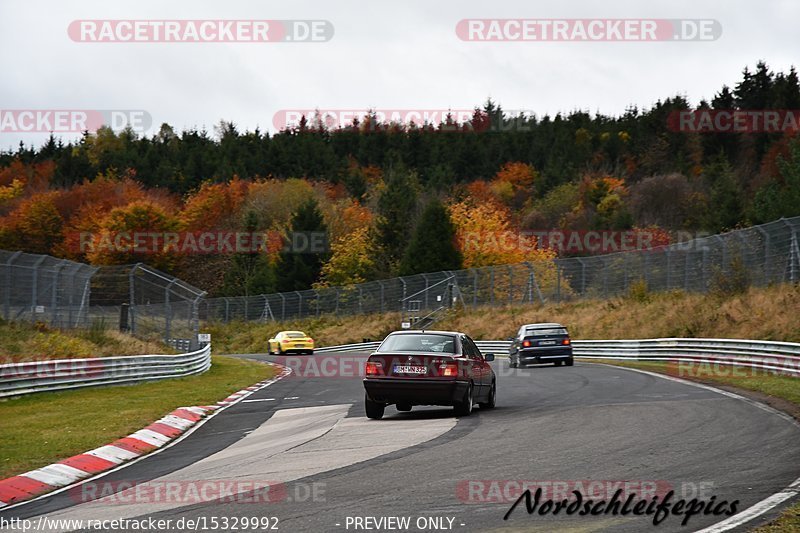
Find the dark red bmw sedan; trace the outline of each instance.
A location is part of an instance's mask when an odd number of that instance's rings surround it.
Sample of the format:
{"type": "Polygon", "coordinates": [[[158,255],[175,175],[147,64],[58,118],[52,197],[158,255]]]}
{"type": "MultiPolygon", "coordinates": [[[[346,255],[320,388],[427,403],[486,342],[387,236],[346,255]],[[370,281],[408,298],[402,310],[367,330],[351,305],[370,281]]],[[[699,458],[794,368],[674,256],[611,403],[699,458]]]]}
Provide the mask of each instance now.
{"type": "Polygon", "coordinates": [[[482,408],[494,408],[496,395],[496,376],[489,362],[494,360],[494,354],[482,354],[472,339],[463,333],[438,331],[417,331],[410,330],[394,332],[387,336],[375,352],[370,355],[366,363],[364,385],[366,390],[365,401],[366,414],[369,418],[382,419],[386,406],[394,404],[399,411],[410,411],[414,405],[438,405],[453,406],[457,416],[465,416],[471,414],[475,402],[482,408]]]}

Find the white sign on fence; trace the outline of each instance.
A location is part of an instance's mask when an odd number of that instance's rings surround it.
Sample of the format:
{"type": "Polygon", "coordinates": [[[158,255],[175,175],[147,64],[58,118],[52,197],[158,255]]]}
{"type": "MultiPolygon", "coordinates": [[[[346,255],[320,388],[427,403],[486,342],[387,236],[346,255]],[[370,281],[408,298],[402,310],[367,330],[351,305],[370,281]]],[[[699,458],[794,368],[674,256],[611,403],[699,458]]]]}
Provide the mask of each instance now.
{"type": "Polygon", "coordinates": [[[401,328],[404,329],[410,329],[411,325],[411,323],[409,322],[402,322],[401,324],[401,328]]]}
{"type": "Polygon", "coordinates": [[[210,343],[211,341],[211,334],[209,333],[198,333],[198,342],[205,343],[210,343]]]}

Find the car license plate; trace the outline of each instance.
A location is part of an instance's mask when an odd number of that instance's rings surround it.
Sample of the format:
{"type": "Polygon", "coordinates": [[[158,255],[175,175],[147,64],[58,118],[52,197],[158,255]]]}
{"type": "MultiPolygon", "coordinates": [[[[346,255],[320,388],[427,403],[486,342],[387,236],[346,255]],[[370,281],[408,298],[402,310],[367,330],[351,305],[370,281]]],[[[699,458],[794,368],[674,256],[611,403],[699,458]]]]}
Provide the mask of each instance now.
{"type": "Polygon", "coordinates": [[[554,345],[557,343],[554,341],[542,341],[538,344],[543,345],[554,345]]]}
{"type": "Polygon", "coordinates": [[[303,348],[305,347],[304,344],[295,344],[295,347],[298,348],[303,348]]]}
{"type": "Polygon", "coordinates": [[[426,366],[406,365],[396,365],[394,368],[395,373],[414,374],[426,374],[426,366]]]}

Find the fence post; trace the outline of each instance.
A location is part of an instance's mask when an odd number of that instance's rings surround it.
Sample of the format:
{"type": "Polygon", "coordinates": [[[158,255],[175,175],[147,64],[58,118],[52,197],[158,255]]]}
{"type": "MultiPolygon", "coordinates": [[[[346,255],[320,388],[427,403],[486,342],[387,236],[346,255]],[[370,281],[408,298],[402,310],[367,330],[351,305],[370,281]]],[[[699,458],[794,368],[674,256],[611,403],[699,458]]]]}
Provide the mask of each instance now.
{"type": "Polygon", "coordinates": [[[170,291],[172,287],[176,280],[174,277],[167,285],[165,289],[165,341],[169,341],[171,338],[171,330],[172,310],[170,300],[170,291]]]}
{"type": "Polygon", "coordinates": [[[362,288],[361,284],[358,284],[358,300],[359,314],[363,314],[363,297],[362,288]]]}
{"type": "Polygon", "coordinates": [[[136,332],[136,315],[135,292],[135,270],[139,267],[139,263],[136,263],[129,271],[128,278],[129,276],[129,315],[130,331],[133,336],[136,332]]]}
{"type": "Polygon", "coordinates": [[[509,305],[513,305],[513,265],[509,265],[508,267],[509,277],[509,305]]]}
{"type": "Polygon", "coordinates": [[[671,280],[670,278],[671,274],[670,272],[671,268],[671,251],[669,247],[665,248],[666,260],[666,290],[668,291],[670,290],[671,280]]]}
{"type": "Polygon", "coordinates": [[[285,297],[283,293],[279,293],[279,297],[280,296],[282,301],[281,312],[281,320],[285,322],[285,309],[286,305],[285,304],[285,297]]]}
{"type": "Polygon", "coordinates": [[[54,267],[54,276],[51,297],[51,326],[60,327],[55,325],[59,319],[59,313],[57,312],[58,298],[58,293],[60,278],[60,271],[65,266],[66,260],[62,260],[59,264],[54,267]]]}
{"type": "Polygon", "coordinates": [[[378,281],[380,288],[380,312],[383,313],[384,311],[384,285],[382,280],[378,280],[378,281]]]}
{"type": "Polygon", "coordinates": [[[581,266],[581,296],[585,298],[586,284],[586,266],[582,258],[576,256],[576,260],[577,260],[581,266]]]}
{"type": "Polygon", "coordinates": [[[44,260],[48,257],[43,255],[36,261],[32,267],[33,271],[32,284],[31,307],[30,305],[31,313],[31,321],[35,323],[36,313],[36,306],[38,299],[38,285],[39,267],[44,260]]]}
{"type": "Polygon", "coordinates": [[[299,301],[298,304],[298,318],[302,318],[302,309],[303,299],[302,295],[300,291],[295,291],[295,292],[298,296],[299,301]]]}
{"type": "Polygon", "coordinates": [[[473,274],[473,307],[477,306],[478,296],[478,271],[475,269],[472,270],[473,274]]]}
{"type": "Polygon", "coordinates": [[[339,315],[340,307],[340,290],[338,286],[335,288],[336,298],[335,314],[338,318],[339,315]]]}
{"type": "Polygon", "coordinates": [[[316,317],[319,317],[320,313],[320,293],[318,290],[314,290],[315,298],[315,313],[316,317]]]}
{"type": "Polygon", "coordinates": [[[556,262],[556,271],[557,275],[556,286],[556,301],[560,303],[561,301],[561,274],[560,263],[556,262]]]}
{"type": "Polygon", "coordinates": [[[792,227],[792,232],[790,254],[790,280],[793,284],[797,281],[798,277],[798,263],[800,260],[800,248],[798,245],[797,235],[796,231],[794,227],[792,227]]]}
{"type": "Polygon", "coordinates": [[[769,269],[770,238],[770,234],[764,230],[762,226],[755,226],[755,228],[764,238],[764,252],[763,263],[764,285],[768,285],[770,280],[769,269]]]}
{"type": "Polygon", "coordinates": [[[429,281],[427,275],[423,273],[421,274],[425,282],[425,310],[429,309],[429,297],[428,293],[429,285],[429,281]]]}
{"type": "Polygon", "coordinates": [[[227,297],[223,297],[223,298],[225,305],[225,315],[224,323],[228,324],[230,320],[229,309],[229,298],[227,297]]]}
{"type": "Polygon", "coordinates": [[[12,264],[15,259],[20,256],[22,252],[18,251],[11,255],[11,256],[5,264],[7,273],[5,283],[6,281],[4,304],[4,316],[5,320],[10,320],[10,301],[12,285],[12,277],[13,268],[12,264]]]}
{"type": "Polygon", "coordinates": [[[494,306],[495,294],[495,271],[494,266],[490,266],[490,304],[494,306]]]}

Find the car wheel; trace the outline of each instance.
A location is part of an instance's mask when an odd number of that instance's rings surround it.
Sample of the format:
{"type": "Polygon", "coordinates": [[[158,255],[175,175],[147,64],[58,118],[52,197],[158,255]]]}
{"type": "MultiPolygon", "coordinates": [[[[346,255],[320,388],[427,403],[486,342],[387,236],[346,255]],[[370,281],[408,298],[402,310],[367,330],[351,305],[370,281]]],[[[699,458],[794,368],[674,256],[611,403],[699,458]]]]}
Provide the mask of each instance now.
{"type": "Polygon", "coordinates": [[[491,409],[495,407],[496,397],[496,382],[492,382],[492,383],[487,401],[483,403],[479,403],[479,406],[483,409],[491,409]]]}
{"type": "Polygon", "coordinates": [[[396,409],[399,411],[404,412],[408,412],[412,410],[412,406],[409,404],[396,404],[396,409]]]}
{"type": "Polygon", "coordinates": [[[463,400],[455,405],[454,409],[456,416],[468,416],[471,414],[473,407],[473,387],[470,383],[466,392],[463,400]]]}
{"type": "Polygon", "coordinates": [[[279,343],[277,351],[278,355],[283,355],[284,353],[279,343]]]}
{"type": "Polygon", "coordinates": [[[308,353],[308,355],[314,355],[314,350],[309,350],[308,353]]]}
{"type": "Polygon", "coordinates": [[[366,416],[371,419],[379,420],[383,417],[385,410],[385,404],[377,402],[371,400],[365,395],[365,406],[366,416]]]}
{"type": "Polygon", "coordinates": [[[555,366],[562,366],[563,361],[557,361],[553,364],[555,364],[555,366]]]}
{"type": "Polygon", "coordinates": [[[572,366],[574,365],[574,361],[573,357],[571,357],[565,362],[566,366],[572,366]]]}
{"type": "Polygon", "coordinates": [[[273,355],[273,351],[272,350],[271,345],[268,345],[268,355],[273,355]]]}

